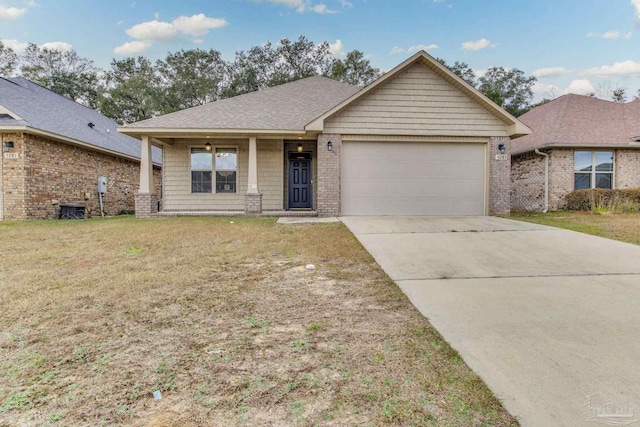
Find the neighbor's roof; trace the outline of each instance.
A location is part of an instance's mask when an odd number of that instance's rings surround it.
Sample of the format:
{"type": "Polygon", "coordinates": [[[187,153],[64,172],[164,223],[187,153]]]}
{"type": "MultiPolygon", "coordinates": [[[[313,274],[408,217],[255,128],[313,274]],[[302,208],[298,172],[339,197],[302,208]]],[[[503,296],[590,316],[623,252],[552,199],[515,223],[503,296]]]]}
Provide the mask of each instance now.
{"type": "MultiPolygon", "coordinates": [[[[0,78],[0,131],[6,130],[30,132],[60,139],[65,141],[134,159],[140,159],[141,151],[141,142],[134,138],[118,133],[116,129],[118,124],[112,120],[91,109],[47,89],[22,77],[7,78],[0,78]],[[88,123],[94,123],[94,128],[90,127],[88,123]]],[[[162,160],[161,150],[153,149],[153,162],[159,164],[162,160]]]]}
{"type": "Polygon", "coordinates": [[[360,90],[361,88],[320,76],[307,78],[195,107],[134,123],[120,128],[123,133],[135,129],[156,129],[231,130],[290,131],[304,132],[305,125],[315,119],[323,113],[360,90]]]}
{"type": "Polygon", "coordinates": [[[518,118],[533,130],[532,134],[512,141],[512,155],[552,146],[578,146],[587,147],[640,146],[631,139],[640,135],[640,101],[635,101],[628,103],[618,103],[581,95],[567,94],[533,109],[518,118]]]}

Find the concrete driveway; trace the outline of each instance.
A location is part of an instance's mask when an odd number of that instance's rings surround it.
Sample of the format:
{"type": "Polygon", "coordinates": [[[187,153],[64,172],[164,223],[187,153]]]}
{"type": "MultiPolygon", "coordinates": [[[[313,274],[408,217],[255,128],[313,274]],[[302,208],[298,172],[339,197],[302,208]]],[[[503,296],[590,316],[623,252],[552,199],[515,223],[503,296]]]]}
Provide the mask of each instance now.
{"type": "Polygon", "coordinates": [[[640,425],[640,276],[640,246],[633,245],[564,230],[493,217],[345,217],[341,219],[430,322],[459,353],[473,370],[480,375],[513,415],[518,416],[524,426],[640,425]]]}

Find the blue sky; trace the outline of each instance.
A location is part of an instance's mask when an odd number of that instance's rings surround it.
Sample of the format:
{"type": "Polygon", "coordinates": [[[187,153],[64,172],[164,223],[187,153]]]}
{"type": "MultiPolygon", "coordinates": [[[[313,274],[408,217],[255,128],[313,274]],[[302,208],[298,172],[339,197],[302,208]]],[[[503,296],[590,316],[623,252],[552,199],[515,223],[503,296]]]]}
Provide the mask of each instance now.
{"type": "Polygon", "coordinates": [[[265,42],[304,35],[315,42],[328,41],[337,57],[353,49],[364,51],[374,66],[389,70],[421,48],[450,62],[463,60],[480,73],[492,66],[514,67],[537,76],[536,97],[557,96],[569,91],[577,93],[600,92],[623,86],[631,96],[640,88],[640,0],[425,0],[403,1],[361,0],[228,0],[224,1],[188,0],[155,1],[135,0],[0,0],[0,40],[19,51],[29,42],[62,49],[73,47],[80,55],[91,58],[101,67],[107,68],[112,58],[143,54],[153,59],[165,56],[168,51],[193,48],[218,49],[226,59],[232,59],[235,52],[265,42]]]}

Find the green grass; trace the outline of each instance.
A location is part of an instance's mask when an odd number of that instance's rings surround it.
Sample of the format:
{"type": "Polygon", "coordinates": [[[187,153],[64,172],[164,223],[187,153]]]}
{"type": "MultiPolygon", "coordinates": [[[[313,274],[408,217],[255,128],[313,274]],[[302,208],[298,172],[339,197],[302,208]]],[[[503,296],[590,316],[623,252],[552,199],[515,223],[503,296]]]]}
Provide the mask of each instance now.
{"type": "Polygon", "coordinates": [[[545,214],[537,213],[512,213],[511,219],[519,220],[566,229],[593,235],[622,241],[635,244],[640,245],[640,213],[608,213],[604,214],[600,213],[565,211],[551,212],[545,214]]]}

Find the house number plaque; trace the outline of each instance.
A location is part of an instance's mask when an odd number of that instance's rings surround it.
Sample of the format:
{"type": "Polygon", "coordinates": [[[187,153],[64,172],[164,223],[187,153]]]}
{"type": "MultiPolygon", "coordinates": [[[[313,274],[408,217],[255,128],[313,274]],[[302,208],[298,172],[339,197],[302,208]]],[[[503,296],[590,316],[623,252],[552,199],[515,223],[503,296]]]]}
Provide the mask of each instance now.
{"type": "Polygon", "coordinates": [[[496,154],[495,159],[498,160],[506,160],[508,159],[507,154],[496,154]]]}
{"type": "Polygon", "coordinates": [[[4,153],[4,158],[9,159],[18,159],[19,157],[19,153],[4,153]]]}

